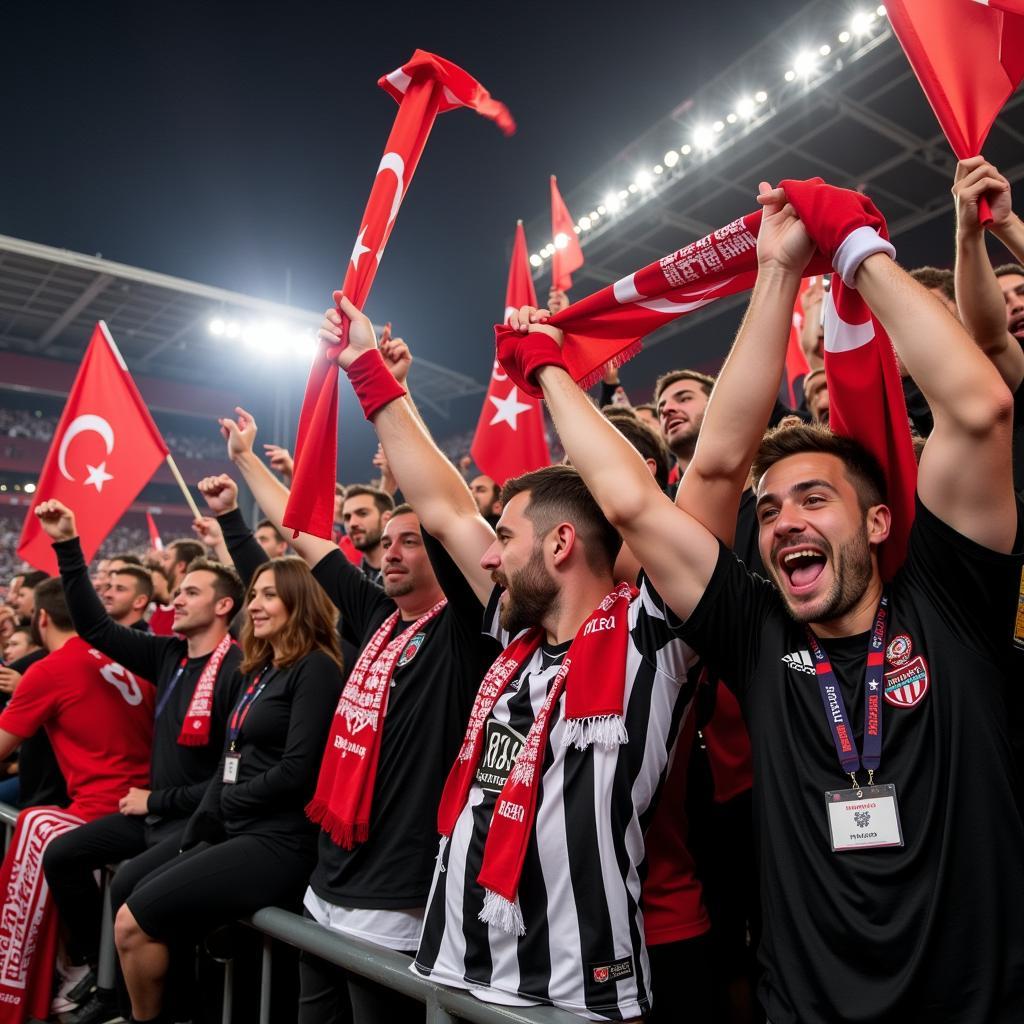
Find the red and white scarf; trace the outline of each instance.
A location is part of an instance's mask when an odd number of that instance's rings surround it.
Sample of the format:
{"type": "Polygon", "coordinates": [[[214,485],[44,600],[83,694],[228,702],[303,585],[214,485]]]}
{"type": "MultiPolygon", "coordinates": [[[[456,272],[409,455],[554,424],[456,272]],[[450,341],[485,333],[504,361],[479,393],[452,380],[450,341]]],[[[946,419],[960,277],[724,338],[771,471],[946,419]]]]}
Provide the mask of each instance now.
{"type": "MultiPolygon", "coordinates": [[[[620,365],[640,352],[643,337],[666,324],[723,298],[751,288],[757,276],[756,244],[762,216],[760,210],[743,217],[580,300],[553,316],[550,322],[565,332],[562,355],[569,373],[584,388],[599,380],[605,364],[620,365]]],[[[878,459],[886,475],[893,527],[881,554],[883,572],[887,577],[902,563],[914,511],[916,467],[897,365],[891,342],[876,320],[870,334],[862,327],[863,344],[853,349],[831,347],[826,321],[825,367],[829,378],[830,421],[836,431],[858,439],[878,459]],[[857,380],[863,384],[851,391],[846,385],[857,380]],[[837,360],[845,365],[835,373],[837,360]]],[[[868,197],[812,179],[805,181],[784,180],[780,183],[818,248],[805,271],[806,276],[836,271],[846,281],[833,298],[841,318],[857,327],[871,318],[852,286],[853,262],[868,235],[887,240],[885,220],[868,197]]],[[[516,380],[520,390],[537,397],[539,391],[531,382],[516,380]]],[[[503,323],[494,327],[499,343],[513,332],[503,323]]]]}
{"type": "MultiPolygon", "coordinates": [[[[583,750],[594,744],[610,750],[628,741],[624,719],[624,680],[629,637],[629,605],[639,592],[626,583],[619,583],[577,631],[494,807],[478,880],[486,892],[480,920],[515,935],[526,933],[517,894],[522,868],[535,817],[540,772],[549,731],[550,714],[564,691],[566,730],[561,744],[583,750]]],[[[545,631],[533,627],[512,642],[487,672],[477,694],[459,754],[446,782],[439,808],[438,827],[442,835],[450,837],[469,795],[483,749],[485,724],[506,687],[539,647],[545,631]]]]}
{"type": "Polygon", "coordinates": [[[11,844],[0,868],[0,891],[3,901],[0,911],[0,1024],[21,1024],[30,1017],[44,1020],[49,1018],[52,989],[52,980],[58,942],[58,918],[42,868],[43,855],[50,842],[85,822],[80,817],[52,806],[28,809],[19,817],[11,844]]]}
{"type": "Polygon", "coordinates": [[[225,634],[206,662],[195,687],[177,742],[184,746],[206,746],[209,741],[216,679],[222,662],[234,642],[229,634],[225,634]]]}
{"type": "Polygon", "coordinates": [[[386,619],[361,652],[347,681],[337,707],[329,740],[325,750],[314,797],[305,809],[308,817],[328,832],[334,842],[346,849],[367,841],[374,789],[391,681],[400,655],[410,641],[447,606],[447,601],[443,599],[388,643],[398,619],[398,609],[386,619]]]}

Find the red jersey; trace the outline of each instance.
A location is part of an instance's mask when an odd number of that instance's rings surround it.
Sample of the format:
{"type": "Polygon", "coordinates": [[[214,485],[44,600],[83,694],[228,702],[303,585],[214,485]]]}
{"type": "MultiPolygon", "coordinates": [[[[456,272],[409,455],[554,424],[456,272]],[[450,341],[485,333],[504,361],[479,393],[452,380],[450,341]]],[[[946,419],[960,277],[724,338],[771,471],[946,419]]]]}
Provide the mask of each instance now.
{"type": "Polygon", "coordinates": [[[172,606],[168,605],[156,605],[156,606],[150,617],[149,622],[150,629],[153,634],[159,636],[169,636],[173,635],[173,625],[174,611],[172,606]]]}
{"type": "Polygon", "coordinates": [[[750,741],[739,705],[732,691],[723,684],[718,683],[715,707],[711,718],[703,730],[714,787],[714,798],[716,803],[724,803],[752,788],[753,781],[752,756],[750,741]]]}
{"type": "Polygon", "coordinates": [[[154,713],[155,688],[75,636],[59,649],[29,667],[0,718],[0,728],[24,739],[45,728],[72,802],[68,810],[88,820],[117,811],[119,801],[131,787],[148,787],[154,713]]]}

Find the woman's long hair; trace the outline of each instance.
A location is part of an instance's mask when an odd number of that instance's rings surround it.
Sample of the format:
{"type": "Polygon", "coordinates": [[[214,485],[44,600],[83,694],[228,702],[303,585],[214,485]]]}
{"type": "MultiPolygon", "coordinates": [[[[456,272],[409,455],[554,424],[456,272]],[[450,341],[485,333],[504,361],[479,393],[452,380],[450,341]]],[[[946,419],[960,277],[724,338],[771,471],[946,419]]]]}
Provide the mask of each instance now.
{"type": "Polygon", "coordinates": [[[343,670],[343,664],[337,629],[338,612],[314,578],[308,566],[300,557],[286,556],[273,559],[261,565],[254,573],[246,593],[246,617],[241,636],[243,653],[242,672],[249,673],[271,661],[278,667],[287,667],[315,650],[323,651],[343,670]],[[275,589],[287,612],[287,620],[282,630],[273,637],[274,642],[254,635],[251,618],[248,614],[248,604],[252,600],[257,582],[262,574],[273,570],[275,589]]]}

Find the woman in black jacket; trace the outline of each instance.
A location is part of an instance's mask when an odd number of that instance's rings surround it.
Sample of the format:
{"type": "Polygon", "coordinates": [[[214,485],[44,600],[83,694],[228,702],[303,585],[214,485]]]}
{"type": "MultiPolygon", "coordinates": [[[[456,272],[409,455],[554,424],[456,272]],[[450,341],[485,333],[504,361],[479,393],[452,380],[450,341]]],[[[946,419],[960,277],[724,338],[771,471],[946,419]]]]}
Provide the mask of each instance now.
{"type": "Polygon", "coordinates": [[[240,697],[229,718],[225,749],[219,769],[185,831],[182,855],[142,879],[116,917],[115,938],[131,1001],[133,1022],[162,1021],[163,987],[169,961],[169,943],[195,939],[211,929],[270,904],[297,902],[316,861],[316,830],[303,811],[313,793],[329,725],[341,693],[341,660],[336,629],[337,613],[301,558],[283,557],[264,563],[254,574],[248,593],[247,618],[242,637],[244,678],[240,697]]]}

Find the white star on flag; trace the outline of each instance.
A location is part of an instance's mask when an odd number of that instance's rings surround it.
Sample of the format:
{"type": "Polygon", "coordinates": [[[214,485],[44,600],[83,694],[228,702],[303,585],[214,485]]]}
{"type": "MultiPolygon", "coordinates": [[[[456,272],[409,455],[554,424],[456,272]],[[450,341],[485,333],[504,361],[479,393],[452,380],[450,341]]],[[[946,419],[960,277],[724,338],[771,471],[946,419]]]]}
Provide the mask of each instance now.
{"type": "Polygon", "coordinates": [[[98,493],[102,491],[102,487],[105,482],[113,479],[112,475],[106,472],[105,461],[96,466],[86,464],[89,472],[82,486],[94,485],[98,493]]]}
{"type": "Polygon", "coordinates": [[[368,228],[364,225],[356,239],[350,260],[354,268],[358,269],[358,262],[362,254],[370,251],[370,248],[362,244],[365,233],[368,228]]]}
{"type": "Polygon", "coordinates": [[[491,426],[504,422],[508,424],[514,432],[517,428],[517,418],[520,413],[527,411],[532,407],[528,404],[520,402],[518,398],[518,388],[514,385],[503,400],[490,395],[488,400],[496,406],[496,411],[490,423],[491,426]]]}

